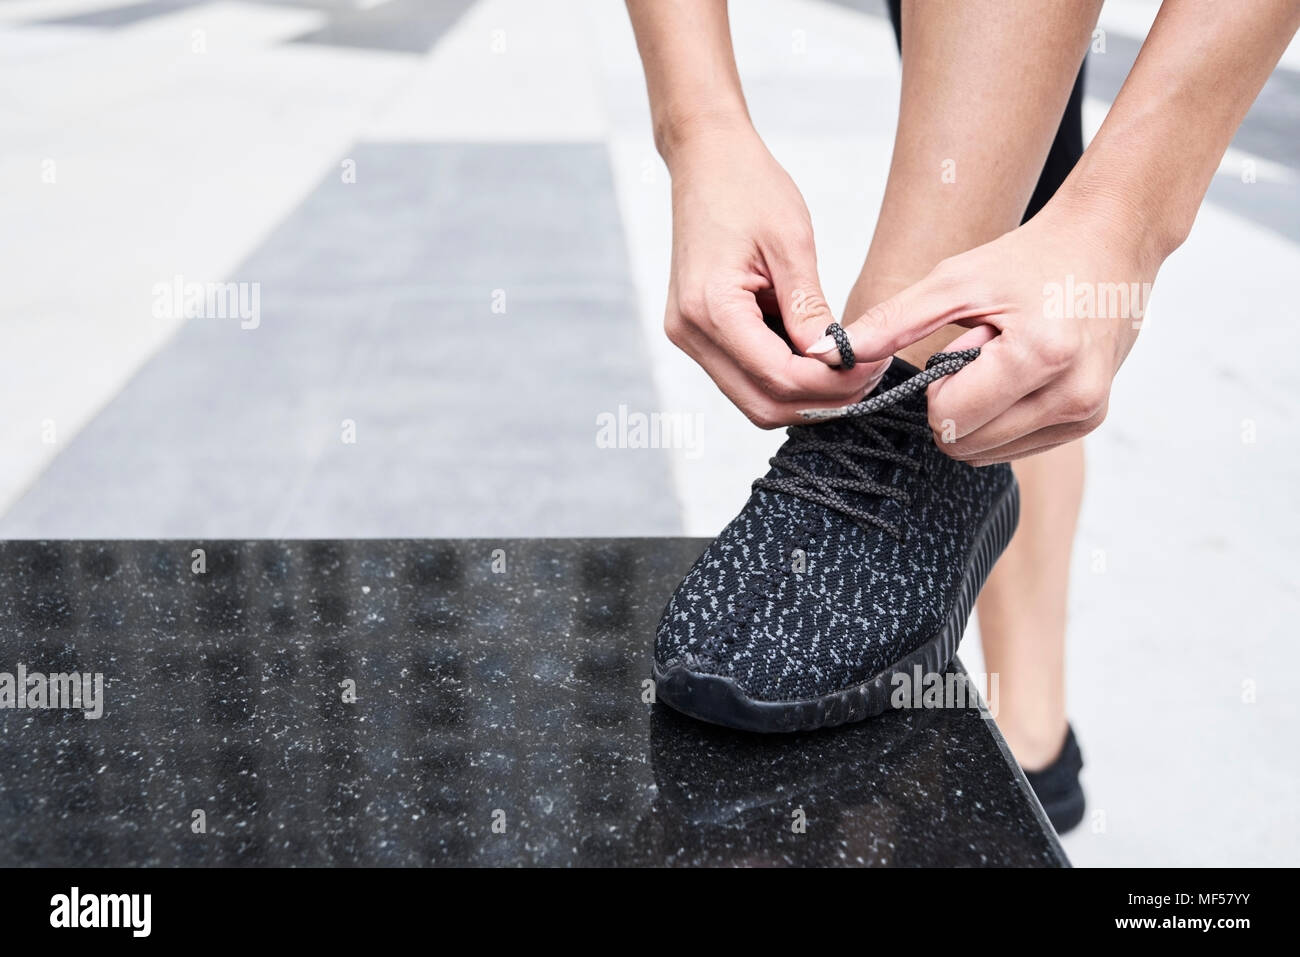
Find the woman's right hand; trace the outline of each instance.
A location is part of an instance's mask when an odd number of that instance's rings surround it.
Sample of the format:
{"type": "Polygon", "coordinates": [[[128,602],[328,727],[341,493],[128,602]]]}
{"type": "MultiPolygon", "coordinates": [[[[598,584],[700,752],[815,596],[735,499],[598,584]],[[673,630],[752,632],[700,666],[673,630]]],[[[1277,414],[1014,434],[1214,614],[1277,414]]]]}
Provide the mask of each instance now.
{"type": "Polygon", "coordinates": [[[673,255],[664,329],[670,340],[701,365],[727,397],[755,424],[766,429],[805,422],[799,410],[852,403],[874,387],[890,360],[858,364],[850,370],[834,368],[801,353],[821,338],[833,318],[820,288],[810,216],[798,189],[748,124],[710,122],[696,126],[678,140],[667,159],[672,173],[673,255]],[[779,314],[798,355],[764,323],[764,315],[779,314]]]}

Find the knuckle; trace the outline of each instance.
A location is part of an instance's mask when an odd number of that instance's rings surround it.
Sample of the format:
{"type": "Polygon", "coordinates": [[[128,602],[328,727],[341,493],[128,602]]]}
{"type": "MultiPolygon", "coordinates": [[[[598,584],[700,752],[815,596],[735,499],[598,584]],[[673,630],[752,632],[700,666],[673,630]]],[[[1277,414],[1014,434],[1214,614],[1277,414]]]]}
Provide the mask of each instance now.
{"type": "Polygon", "coordinates": [[[1062,397],[1061,414],[1066,421],[1082,423],[1092,419],[1106,406],[1106,397],[1103,390],[1094,385],[1090,384],[1067,391],[1062,397]]]}
{"type": "Polygon", "coordinates": [[[885,328],[892,326],[900,316],[900,305],[895,299],[891,298],[870,307],[865,314],[865,318],[868,324],[885,328]]]}
{"type": "Polygon", "coordinates": [[[821,316],[825,317],[831,315],[829,305],[817,290],[796,289],[791,296],[792,309],[794,318],[800,320],[807,320],[821,316]]]}
{"type": "Polygon", "coordinates": [[[1078,337],[1072,331],[1060,330],[1045,337],[1037,344],[1038,361],[1051,373],[1059,373],[1071,365],[1078,351],[1078,337]]]}
{"type": "Polygon", "coordinates": [[[766,395],[780,402],[788,402],[795,401],[798,397],[798,390],[790,381],[781,376],[768,374],[760,378],[760,386],[766,395]]]}
{"type": "Polygon", "coordinates": [[[665,335],[672,344],[680,349],[685,349],[687,338],[687,332],[688,322],[679,314],[670,313],[665,317],[664,324],[665,335]]]}
{"type": "Polygon", "coordinates": [[[708,308],[708,298],[705,290],[702,286],[694,285],[677,293],[674,303],[676,315],[682,321],[682,325],[695,324],[707,314],[708,308]]]}
{"type": "Polygon", "coordinates": [[[1105,421],[1108,411],[1108,401],[1104,397],[1101,400],[1088,404],[1091,410],[1088,414],[1073,423],[1075,427],[1071,430],[1074,434],[1067,441],[1083,437],[1095,430],[1105,421]]]}
{"type": "Polygon", "coordinates": [[[966,285],[969,280],[966,269],[959,257],[950,257],[939,261],[932,269],[927,278],[939,291],[951,291],[966,285]]]}
{"type": "Polygon", "coordinates": [[[783,420],[775,407],[762,403],[753,403],[742,409],[748,420],[761,429],[768,430],[773,430],[783,426],[783,420]]]}
{"type": "Polygon", "coordinates": [[[955,257],[947,257],[938,261],[930,270],[929,277],[937,283],[943,284],[956,280],[959,264],[955,257]]]}

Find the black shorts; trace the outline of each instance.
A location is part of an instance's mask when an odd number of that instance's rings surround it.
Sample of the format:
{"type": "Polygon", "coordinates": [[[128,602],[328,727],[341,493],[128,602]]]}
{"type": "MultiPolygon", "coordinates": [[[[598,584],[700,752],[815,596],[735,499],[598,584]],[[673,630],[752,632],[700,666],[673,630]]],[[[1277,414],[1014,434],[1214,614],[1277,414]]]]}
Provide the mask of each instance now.
{"type": "MultiPolygon", "coordinates": [[[[1022,221],[1030,218],[1040,210],[1057,190],[1083,153],[1082,109],[1084,70],[1081,66],[1045,164],[1022,221]]],[[[901,47],[901,0],[889,0],[888,7],[896,38],[901,47]]]]}

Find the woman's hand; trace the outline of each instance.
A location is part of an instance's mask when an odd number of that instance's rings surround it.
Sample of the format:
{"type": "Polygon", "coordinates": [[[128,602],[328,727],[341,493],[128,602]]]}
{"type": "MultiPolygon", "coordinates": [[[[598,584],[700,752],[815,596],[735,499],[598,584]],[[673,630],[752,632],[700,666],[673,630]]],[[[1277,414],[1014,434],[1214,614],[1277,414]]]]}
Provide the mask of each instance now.
{"type": "MultiPolygon", "coordinates": [[[[972,327],[949,346],[946,352],[980,346],[981,356],[957,373],[933,383],[928,390],[929,421],[938,445],[953,458],[978,465],[1009,461],[1049,449],[1092,432],[1105,418],[1112,380],[1136,339],[1158,264],[1123,238],[1134,230],[1049,205],[1037,218],[996,240],[942,262],[921,281],[875,307],[846,328],[856,353],[867,360],[888,356],[951,323],[972,327]]],[[[832,363],[838,355],[829,337],[809,348],[832,363]]]]}
{"type": "Polygon", "coordinates": [[[754,423],[766,429],[802,422],[800,409],[842,405],[860,398],[875,385],[889,361],[859,362],[851,371],[828,367],[834,364],[796,354],[764,323],[764,315],[780,315],[792,343],[801,351],[821,338],[833,318],[820,288],[810,215],[795,185],[747,123],[711,123],[682,136],[669,157],[673,192],[673,255],[665,323],[668,338],[700,364],[731,401],[754,423]]]}

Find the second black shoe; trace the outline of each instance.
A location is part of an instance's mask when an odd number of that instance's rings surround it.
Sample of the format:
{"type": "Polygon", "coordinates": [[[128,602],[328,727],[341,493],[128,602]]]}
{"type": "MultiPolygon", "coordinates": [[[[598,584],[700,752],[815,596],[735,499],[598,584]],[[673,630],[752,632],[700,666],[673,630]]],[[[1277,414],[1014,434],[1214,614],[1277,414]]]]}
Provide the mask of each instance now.
{"type": "Polygon", "coordinates": [[[953,656],[976,597],[994,562],[1012,537],[1018,518],[1018,489],[1009,465],[976,468],[953,460],[936,447],[927,420],[925,390],[931,381],[961,369],[978,351],[933,355],[924,373],[896,358],[875,392],[839,418],[793,428],[741,512],[697,560],[669,602],[657,630],[653,671],[658,698],[679,711],[719,725],[764,732],[808,730],[860,720],[889,708],[895,673],[910,674],[918,663],[925,672],[942,672],[953,656]]]}
{"type": "Polygon", "coordinates": [[[1026,777],[1058,834],[1063,834],[1073,829],[1083,820],[1085,806],[1085,797],[1079,778],[1083,765],[1083,758],[1072,728],[1067,726],[1067,735],[1061,751],[1050,765],[1037,771],[1025,771],[1026,777]]]}

